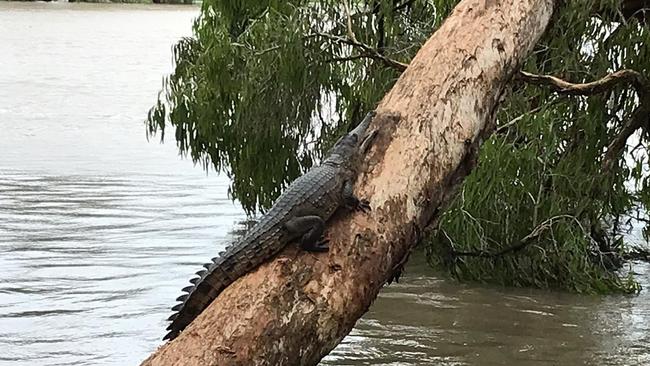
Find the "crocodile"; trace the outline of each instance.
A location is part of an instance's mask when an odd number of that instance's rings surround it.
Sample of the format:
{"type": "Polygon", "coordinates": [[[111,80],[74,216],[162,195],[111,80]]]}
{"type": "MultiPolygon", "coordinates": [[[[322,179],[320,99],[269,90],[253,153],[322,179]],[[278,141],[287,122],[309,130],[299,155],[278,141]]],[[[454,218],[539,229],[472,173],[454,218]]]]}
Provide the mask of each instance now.
{"type": "Polygon", "coordinates": [[[169,332],[163,339],[173,340],[227,287],[238,279],[273,257],[291,242],[298,242],[303,250],[315,252],[324,252],[328,250],[328,240],[323,237],[326,222],[339,207],[346,207],[351,210],[369,211],[370,207],[367,200],[360,200],[354,195],[352,190],[359,158],[367,149],[376,132],[366,135],[366,131],[376,112],[370,112],[354,129],[339,139],[327,154],[323,162],[292,182],[278,198],[268,212],[240,239],[229,246],[210,262],[204,265],[205,269],[197,272],[198,277],[189,280],[192,285],[183,288],[184,294],[177,298],[178,304],[172,308],[173,314],[168,318],[171,322],[167,328],[169,332]]]}

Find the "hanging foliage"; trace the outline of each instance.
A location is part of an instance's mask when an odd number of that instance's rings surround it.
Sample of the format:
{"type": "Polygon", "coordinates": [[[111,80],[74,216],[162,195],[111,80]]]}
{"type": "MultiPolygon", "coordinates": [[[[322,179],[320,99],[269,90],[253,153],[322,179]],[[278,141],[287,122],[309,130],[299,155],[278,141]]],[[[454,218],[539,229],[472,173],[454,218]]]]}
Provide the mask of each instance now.
{"type": "MultiPolygon", "coordinates": [[[[624,235],[634,214],[646,212],[650,199],[647,150],[649,117],[650,29],[641,3],[617,0],[562,1],[544,38],[521,68],[527,72],[514,79],[498,113],[495,134],[483,144],[477,168],[466,181],[458,197],[441,218],[438,231],[427,241],[430,262],[463,279],[487,281],[509,285],[561,288],[581,292],[634,292],[639,285],[619,270],[628,251],[624,235]]],[[[232,180],[230,194],[250,213],[268,208],[285,186],[316,162],[339,135],[379,101],[430,34],[442,23],[457,1],[387,0],[361,1],[247,1],[210,0],[203,3],[200,17],[195,21],[193,37],[184,39],[174,47],[175,72],[164,81],[164,87],[146,122],[149,137],[172,129],[180,151],[205,166],[227,174],[232,180]]]]}
{"type": "MultiPolygon", "coordinates": [[[[348,37],[348,18],[356,39],[382,55],[407,62],[441,20],[433,4],[409,1],[396,7],[391,0],[351,4],[347,13],[338,1],[231,1],[211,0],[203,3],[201,16],[194,23],[194,37],[183,39],[174,48],[175,71],[165,82],[158,102],[150,111],[147,122],[149,136],[159,133],[162,139],[167,128],[172,128],[180,150],[207,168],[211,165],[218,171],[226,173],[232,179],[231,196],[239,201],[247,212],[268,208],[286,185],[309,168],[348,126],[350,121],[357,121],[374,105],[393,84],[400,72],[386,65],[381,59],[362,56],[365,52],[350,44],[348,37]]],[[[449,1],[446,10],[455,2],[449,1]]]]}

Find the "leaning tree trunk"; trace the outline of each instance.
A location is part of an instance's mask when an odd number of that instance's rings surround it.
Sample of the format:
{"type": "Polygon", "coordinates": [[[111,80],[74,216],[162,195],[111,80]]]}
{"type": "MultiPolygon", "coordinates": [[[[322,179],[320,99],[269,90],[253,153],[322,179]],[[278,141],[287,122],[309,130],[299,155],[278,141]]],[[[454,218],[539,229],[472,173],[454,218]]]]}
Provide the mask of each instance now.
{"type": "Polygon", "coordinates": [[[424,45],[392,89],[380,103],[371,127],[380,131],[366,159],[356,187],[357,196],[370,199],[372,213],[341,214],[333,220],[328,231],[331,249],[329,253],[315,254],[302,252],[290,247],[275,259],[237,281],[223,292],[178,338],[159,349],[141,365],[314,365],[340,342],[367,310],[381,288],[404,262],[413,246],[435,222],[441,211],[474,165],[478,148],[494,127],[494,114],[505,86],[543,32],[551,16],[554,0],[463,0],[441,27],[424,45]]]}

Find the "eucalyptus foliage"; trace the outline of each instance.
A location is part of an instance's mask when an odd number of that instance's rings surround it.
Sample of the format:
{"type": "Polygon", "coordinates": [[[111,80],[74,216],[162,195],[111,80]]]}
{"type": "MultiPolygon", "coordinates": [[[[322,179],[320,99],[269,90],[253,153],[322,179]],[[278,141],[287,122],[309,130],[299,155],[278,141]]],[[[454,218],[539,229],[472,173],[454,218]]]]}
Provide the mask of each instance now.
{"type": "MultiPolygon", "coordinates": [[[[180,150],[205,167],[226,173],[232,180],[230,194],[250,213],[268,208],[285,186],[316,162],[337,137],[377,103],[399,76],[399,71],[350,42],[353,38],[386,57],[406,64],[458,1],[384,0],[350,2],[318,0],[306,1],[211,0],[203,2],[201,15],[195,20],[193,37],[181,40],[174,48],[175,72],[166,79],[157,104],[151,109],[147,121],[148,135],[161,135],[171,128],[180,150]]],[[[647,171],[647,133],[636,133],[609,172],[600,169],[608,146],[640,100],[630,86],[622,85],[607,93],[587,97],[559,95],[546,87],[514,81],[497,117],[497,131],[482,147],[478,166],[467,179],[459,195],[442,217],[438,232],[427,242],[432,263],[443,267],[459,278],[495,282],[510,285],[563,288],[581,292],[636,291],[637,283],[616,271],[620,264],[616,255],[626,251],[622,236],[626,219],[635,209],[645,211],[650,199],[647,171]]],[[[522,67],[529,72],[554,75],[575,82],[591,82],[619,69],[629,68],[650,76],[650,29],[634,17],[625,17],[615,1],[561,1],[548,32],[522,67]]]]}
{"type": "MultiPolygon", "coordinates": [[[[336,60],[358,54],[349,44],[326,37],[330,35],[345,38],[347,33],[347,14],[341,7],[341,1],[232,1],[210,0],[203,3],[201,16],[194,23],[194,37],[183,39],[174,48],[175,71],[165,82],[165,87],[157,104],[150,112],[147,122],[149,134],[164,133],[167,128],[172,127],[181,152],[189,154],[194,161],[228,174],[232,181],[231,194],[250,213],[259,208],[268,208],[286,185],[310,167],[322,154],[338,135],[370,110],[395,81],[400,73],[375,60],[363,58],[345,62],[336,60]]],[[[357,39],[396,59],[409,61],[442,17],[436,15],[436,7],[426,2],[416,2],[396,12],[391,1],[383,1],[372,5],[359,3],[350,5],[350,20],[357,39]]]]}
{"type": "MultiPolygon", "coordinates": [[[[611,270],[619,267],[620,255],[625,249],[623,237],[631,213],[639,210],[646,212],[648,203],[647,148],[648,137],[645,131],[631,137],[629,150],[620,152],[614,168],[606,173],[602,168],[605,150],[638,105],[639,99],[629,84],[599,95],[570,97],[553,93],[545,87],[516,83],[498,115],[499,130],[482,148],[479,167],[466,181],[459,197],[443,216],[437,238],[432,260],[448,264],[456,276],[519,286],[558,287],[583,292],[635,291],[639,288],[634,281],[611,270]],[[496,253],[519,243],[530,234],[535,235],[520,249],[504,255],[486,258],[469,257],[445,258],[444,250],[496,253]]],[[[617,69],[632,69],[650,76],[650,28],[633,19],[622,19],[616,9],[603,10],[598,18],[592,15],[597,2],[575,1],[565,3],[555,14],[551,27],[522,68],[536,74],[550,74],[578,83],[594,81],[617,69]]]]}

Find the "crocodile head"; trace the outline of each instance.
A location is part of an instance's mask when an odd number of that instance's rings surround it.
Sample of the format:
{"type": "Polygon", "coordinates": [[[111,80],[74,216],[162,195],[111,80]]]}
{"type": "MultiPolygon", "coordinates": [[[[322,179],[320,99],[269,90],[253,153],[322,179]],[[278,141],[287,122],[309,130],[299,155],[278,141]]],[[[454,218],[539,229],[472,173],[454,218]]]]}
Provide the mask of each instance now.
{"type": "Polygon", "coordinates": [[[374,134],[367,136],[365,136],[368,126],[376,113],[371,110],[366,116],[353,130],[340,138],[330,150],[323,164],[338,165],[344,165],[352,162],[355,156],[359,154],[368,140],[374,136],[374,134]]]}

